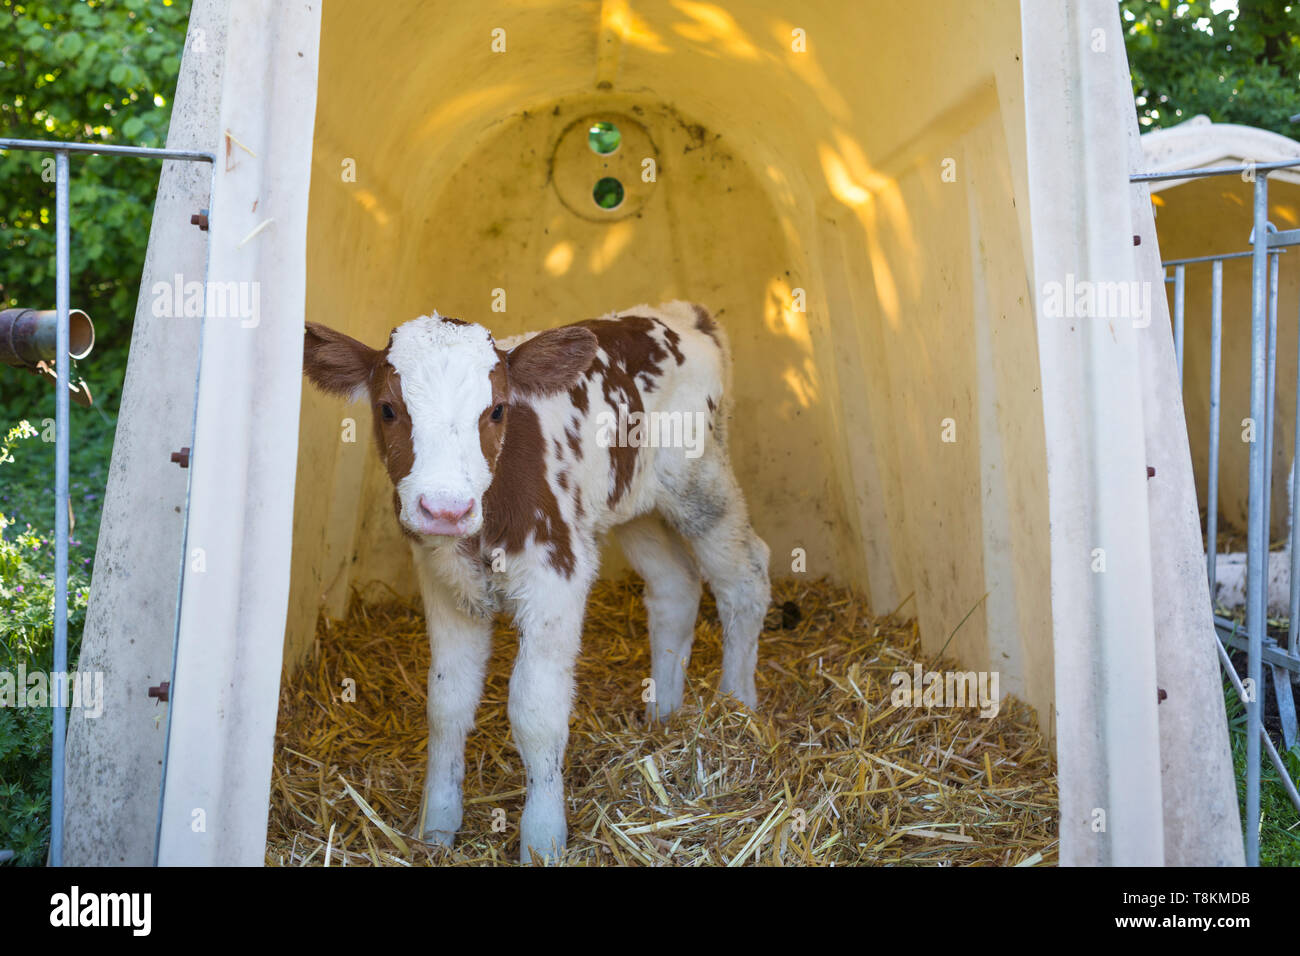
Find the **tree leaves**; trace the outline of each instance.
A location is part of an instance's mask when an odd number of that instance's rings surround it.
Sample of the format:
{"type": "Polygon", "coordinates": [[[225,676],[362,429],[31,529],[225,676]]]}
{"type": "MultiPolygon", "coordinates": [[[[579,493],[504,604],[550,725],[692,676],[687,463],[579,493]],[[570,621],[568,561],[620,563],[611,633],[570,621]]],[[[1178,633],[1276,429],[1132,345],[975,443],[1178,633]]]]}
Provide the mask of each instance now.
{"type": "Polygon", "coordinates": [[[78,33],[72,32],[60,35],[54,43],[56,55],[65,59],[75,58],[84,48],[84,41],[78,33]]]}
{"type": "MultiPolygon", "coordinates": [[[[164,146],[189,12],[190,0],[0,0],[0,137],[164,146]]],[[[160,168],[154,160],[71,156],[72,266],[72,305],[92,314],[99,339],[91,359],[101,386],[96,397],[111,414],[124,367],[160,168]]],[[[0,307],[54,307],[54,184],[40,154],[0,153],[0,307]]],[[[0,373],[0,422],[32,415],[50,399],[51,389],[35,376],[0,373]]]]}
{"type": "Polygon", "coordinates": [[[1300,4],[1294,5],[1288,0],[1239,0],[1238,14],[1226,8],[1216,13],[1210,0],[1120,0],[1133,86],[1140,122],[1144,130],[1175,125],[1203,113],[1216,122],[1232,122],[1268,129],[1293,137],[1300,131],[1288,118],[1300,110],[1296,84],[1300,77],[1300,4]]]}

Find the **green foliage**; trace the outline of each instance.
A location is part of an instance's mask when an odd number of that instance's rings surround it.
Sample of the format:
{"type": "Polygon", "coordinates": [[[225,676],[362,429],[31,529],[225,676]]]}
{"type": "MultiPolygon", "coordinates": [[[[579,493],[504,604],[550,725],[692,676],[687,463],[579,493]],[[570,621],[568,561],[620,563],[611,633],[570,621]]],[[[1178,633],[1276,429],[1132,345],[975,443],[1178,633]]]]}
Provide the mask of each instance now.
{"type": "Polygon", "coordinates": [[[34,437],[40,433],[26,420],[20,420],[18,424],[9,429],[0,445],[0,465],[13,463],[15,459],[12,453],[15,446],[22,439],[34,437]]]}
{"type": "Polygon", "coordinates": [[[1237,14],[1226,8],[1215,14],[1211,0],[1121,0],[1120,5],[1126,32],[1126,45],[1139,118],[1143,130],[1175,125],[1202,113],[1214,120],[1259,127],[1290,136],[1300,135],[1300,125],[1289,121],[1300,109],[1300,5],[1287,0],[1239,0],[1237,14]]]}
{"type": "MultiPolygon", "coordinates": [[[[1260,799],[1260,866],[1300,866],[1300,816],[1291,802],[1279,775],[1266,754],[1261,750],[1260,799]]],[[[1225,676],[1223,683],[1241,820],[1245,820],[1247,735],[1247,720],[1245,708],[1231,683],[1225,676]]],[[[1300,780],[1300,744],[1294,750],[1279,753],[1292,781],[1300,780]]]]}
{"type": "MultiPolygon", "coordinates": [[[[49,673],[53,668],[54,557],[52,535],[41,535],[29,524],[15,534],[15,520],[0,512],[0,669],[16,674],[18,668],[49,673]]],[[[0,707],[0,847],[14,850],[17,865],[36,865],[44,861],[49,835],[52,711],[48,708],[0,707]]],[[[70,541],[68,590],[69,670],[74,669],[89,591],[89,565],[75,559],[76,546],[70,541]]],[[[0,444],[0,476],[7,481],[17,458],[15,448],[41,433],[24,420],[9,430],[0,444]]]]}
{"type": "Polygon", "coordinates": [[[46,856],[49,838],[50,789],[51,783],[50,740],[52,729],[52,715],[48,709],[18,708],[0,708],[0,789],[0,845],[15,852],[14,865],[42,865],[46,856]]]}
{"type": "MultiPolygon", "coordinates": [[[[0,846],[14,850],[17,865],[37,865],[44,861],[49,835],[52,715],[50,708],[0,707],[0,846]]],[[[28,672],[53,670],[53,631],[54,579],[51,541],[29,527],[8,540],[9,521],[0,514],[0,669],[16,673],[20,663],[28,672]]],[[[70,635],[79,635],[83,626],[89,586],[89,575],[82,569],[70,566],[68,611],[70,635]]],[[[75,668],[77,646],[70,641],[68,670],[75,668]]]]}
{"type": "MultiPolygon", "coordinates": [[[[164,146],[190,3],[186,0],[0,0],[0,137],[164,146]]],[[[97,345],[83,372],[100,403],[116,409],[149,232],[152,203],[161,166],[155,161],[76,155],[71,156],[71,304],[90,313],[97,327],[97,345]]],[[[53,308],[55,298],[53,156],[14,151],[0,157],[0,307],[53,308]]],[[[0,414],[0,422],[41,417],[41,408],[52,410],[52,389],[35,376],[0,373],[0,414]]]]}

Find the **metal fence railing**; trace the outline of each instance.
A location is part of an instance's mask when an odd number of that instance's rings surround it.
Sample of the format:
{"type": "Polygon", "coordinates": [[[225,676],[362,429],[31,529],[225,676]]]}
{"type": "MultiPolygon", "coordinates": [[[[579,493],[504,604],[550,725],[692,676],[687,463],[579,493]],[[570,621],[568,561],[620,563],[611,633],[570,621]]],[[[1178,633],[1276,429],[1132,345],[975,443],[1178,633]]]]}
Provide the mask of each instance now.
{"type": "MultiPolygon", "coordinates": [[[[56,674],[67,672],[67,596],[69,517],[70,271],[71,210],[69,200],[70,154],[76,153],[208,163],[212,170],[209,188],[210,204],[216,168],[215,154],[205,152],[102,144],[0,138],[0,151],[17,150],[55,154],[56,303],[57,315],[56,349],[55,484],[55,592],[53,667],[56,674]]],[[[63,845],[66,720],[66,701],[52,701],[53,709],[50,866],[62,866],[63,845]]],[[[188,529],[189,497],[188,489],[184,519],[188,529]]],[[[179,624],[179,593],[175,625],[179,624]]],[[[186,552],[181,546],[181,563],[186,552]]]]}
{"type": "MultiPolygon", "coordinates": [[[[1249,251],[1166,261],[1166,282],[1173,285],[1173,330],[1179,374],[1183,380],[1187,269],[1207,266],[1211,269],[1209,442],[1206,502],[1206,572],[1212,601],[1221,582],[1217,550],[1220,468],[1220,424],[1223,342],[1223,262],[1246,257],[1252,261],[1250,308],[1251,332],[1250,420],[1256,427],[1249,445],[1245,606],[1244,622],[1214,613],[1220,661],[1247,710],[1245,848],[1247,865],[1259,865],[1259,848],[1261,751],[1267,753],[1294,805],[1300,812],[1300,796],[1262,722],[1263,665],[1268,662],[1286,747],[1296,743],[1296,714],[1290,674],[1300,673],[1300,656],[1297,652],[1297,624],[1300,620],[1300,542],[1300,522],[1291,521],[1289,619],[1288,634],[1283,644],[1268,633],[1268,596],[1269,538],[1278,337],[1279,262],[1286,247],[1300,245],[1300,230],[1278,231],[1268,223],[1268,176],[1271,171],[1300,166],[1299,160],[1132,175],[1133,184],[1229,175],[1253,176],[1253,226],[1249,251]],[[1239,678],[1226,648],[1244,649],[1248,658],[1246,680],[1239,678]]],[[[1291,468],[1291,501],[1300,501],[1300,469],[1291,468]]],[[[1300,417],[1295,415],[1295,448],[1300,450],[1300,417]]],[[[1300,403],[1300,355],[1295,396],[1300,403]]]]}

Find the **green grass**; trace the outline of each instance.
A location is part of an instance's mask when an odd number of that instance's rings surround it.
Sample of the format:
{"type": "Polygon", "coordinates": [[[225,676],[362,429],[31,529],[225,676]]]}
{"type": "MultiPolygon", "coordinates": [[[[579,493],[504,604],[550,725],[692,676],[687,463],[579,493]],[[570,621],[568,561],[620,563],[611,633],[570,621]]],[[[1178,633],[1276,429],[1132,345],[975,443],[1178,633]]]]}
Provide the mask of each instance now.
{"type": "MultiPolygon", "coordinates": [[[[20,663],[29,671],[53,671],[54,541],[54,444],[52,440],[53,388],[35,401],[22,397],[0,408],[0,490],[0,670],[16,671],[20,663]],[[21,433],[10,426],[20,420],[30,423],[21,433]]],[[[40,865],[47,855],[50,816],[52,709],[0,707],[0,849],[14,850],[16,865],[40,865]]],[[[68,670],[76,669],[116,419],[102,408],[71,406],[70,495],[74,524],[69,540],[68,670]]],[[[119,384],[122,370],[98,370],[119,384]]],[[[116,404],[116,389],[108,389],[104,397],[116,404]]],[[[27,374],[0,367],[0,376],[27,374]]]]}
{"type": "MultiPolygon", "coordinates": [[[[1300,866],[1300,816],[1291,802],[1276,770],[1265,752],[1261,752],[1260,801],[1260,866],[1300,866]]],[[[1247,729],[1245,708],[1232,685],[1225,676],[1224,690],[1241,819],[1245,820],[1247,729]]],[[[1280,755],[1293,781],[1300,780],[1300,745],[1280,755]]]]}
{"type": "MultiPolygon", "coordinates": [[[[89,571],[97,543],[103,492],[106,483],[116,423],[117,389],[109,390],[90,409],[71,404],[69,490],[74,526],[70,539],[70,567],[78,563],[89,571]],[[112,402],[113,413],[106,411],[99,402],[112,402]]],[[[12,449],[13,461],[0,465],[0,510],[21,530],[29,524],[35,529],[54,529],[53,501],[55,450],[53,439],[53,387],[49,389],[47,403],[14,402],[0,407],[0,434],[23,419],[36,428],[38,435],[20,440],[12,449]]],[[[97,377],[110,376],[120,383],[123,370],[98,368],[94,373],[97,377]]],[[[25,373],[3,368],[0,377],[25,373]]]]}

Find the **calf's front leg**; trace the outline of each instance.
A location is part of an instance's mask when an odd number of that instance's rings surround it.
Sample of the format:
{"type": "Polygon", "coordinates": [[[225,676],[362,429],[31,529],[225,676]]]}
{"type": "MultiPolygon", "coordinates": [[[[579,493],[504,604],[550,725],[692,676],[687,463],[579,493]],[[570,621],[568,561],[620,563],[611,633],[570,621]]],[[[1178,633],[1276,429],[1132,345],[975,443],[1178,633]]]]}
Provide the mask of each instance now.
{"type": "Polygon", "coordinates": [[[548,583],[545,588],[531,589],[533,594],[545,597],[545,607],[532,609],[519,620],[520,646],[510,681],[508,710],[514,738],[526,771],[526,798],[520,826],[520,857],[522,864],[556,858],[565,847],[567,836],[563,775],[569,720],[574,690],[574,668],[579,649],[587,588],[556,580],[548,583]]]}
{"type": "Polygon", "coordinates": [[[464,755],[467,732],[473,725],[477,706],[481,698],[485,672],[491,649],[491,620],[472,617],[459,610],[449,590],[435,578],[420,573],[432,659],[428,675],[427,711],[429,727],[428,762],[420,816],[421,839],[433,844],[451,846],[462,821],[462,793],[465,764],[464,755]]]}

